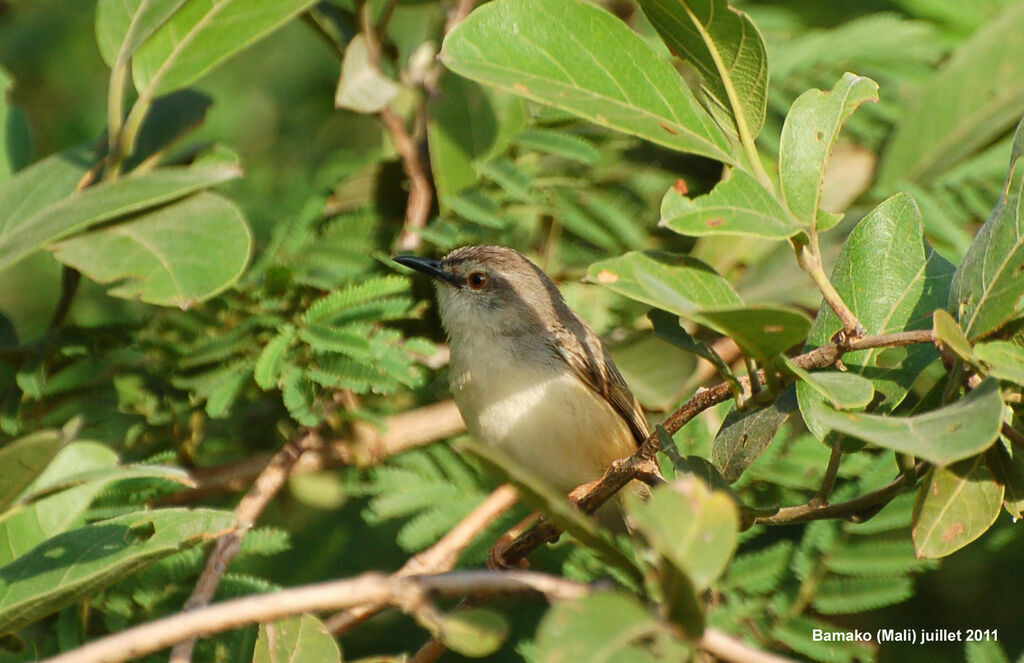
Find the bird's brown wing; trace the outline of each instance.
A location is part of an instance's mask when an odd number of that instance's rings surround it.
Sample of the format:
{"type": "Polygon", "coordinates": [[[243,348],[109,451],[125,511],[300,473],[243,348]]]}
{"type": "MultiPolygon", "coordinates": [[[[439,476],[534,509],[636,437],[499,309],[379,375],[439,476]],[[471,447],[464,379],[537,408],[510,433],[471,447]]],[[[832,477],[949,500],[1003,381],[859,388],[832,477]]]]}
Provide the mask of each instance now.
{"type": "Polygon", "coordinates": [[[584,324],[586,335],[585,341],[581,341],[578,337],[567,329],[560,326],[553,330],[557,343],[553,345],[556,352],[582,381],[604,398],[622,417],[628,425],[638,446],[647,438],[649,431],[642,409],[598,337],[584,324]]]}

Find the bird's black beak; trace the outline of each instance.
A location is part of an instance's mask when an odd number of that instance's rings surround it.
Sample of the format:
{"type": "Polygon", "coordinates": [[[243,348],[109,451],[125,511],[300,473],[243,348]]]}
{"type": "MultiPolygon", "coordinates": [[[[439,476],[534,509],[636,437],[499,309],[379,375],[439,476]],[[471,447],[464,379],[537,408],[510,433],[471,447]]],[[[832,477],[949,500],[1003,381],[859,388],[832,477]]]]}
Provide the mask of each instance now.
{"type": "Polygon", "coordinates": [[[435,260],[414,256],[397,256],[392,259],[397,263],[410,268],[424,273],[434,278],[441,280],[454,286],[458,286],[461,284],[456,277],[443,269],[440,262],[435,260]]]}

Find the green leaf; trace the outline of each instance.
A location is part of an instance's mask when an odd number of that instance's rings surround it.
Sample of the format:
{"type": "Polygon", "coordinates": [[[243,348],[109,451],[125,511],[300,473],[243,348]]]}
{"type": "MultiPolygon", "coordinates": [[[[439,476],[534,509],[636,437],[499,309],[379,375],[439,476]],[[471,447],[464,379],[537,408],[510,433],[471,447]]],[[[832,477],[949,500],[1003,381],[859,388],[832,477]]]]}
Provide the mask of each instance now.
{"type": "Polygon", "coordinates": [[[779,429],[797,409],[797,402],[794,388],[786,388],[775,401],[763,408],[741,411],[733,407],[726,416],[714,440],[711,457],[712,461],[725,480],[731,483],[737,481],[745,470],[759,457],[772,441],[779,429]]]}
{"type": "Polygon", "coordinates": [[[690,61],[700,73],[705,87],[719,107],[726,109],[741,136],[756,138],[764,122],[767,102],[768,72],[767,52],[759,31],[747,15],[729,6],[725,0],[640,0],[641,8],[672,52],[690,61]]]}
{"type": "Polygon", "coordinates": [[[646,315],[653,325],[656,336],[672,344],[696,355],[713,364],[721,376],[731,376],[731,371],[720,355],[704,342],[694,339],[681,325],[678,317],[660,309],[653,309],[646,315]]]}
{"type": "Polygon", "coordinates": [[[185,3],[185,0],[98,0],[96,10],[96,36],[101,56],[109,67],[114,68],[117,63],[126,63],[140,46],[185,3]]]}
{"type": "Polygon", "coordinates": [[[341,663],[341,653],[336,640],[321,621],[312,615],[307,614],[260,625],[252,663],[341,663]]]}
{"type": "Polygon", "coordinates": [[[996,444],[986,452],[985,459],[986,465],[991,473],[995,482],[1004,488],[1003,506],[1015,522],[1024,516],[1024,460],[1023,455],[1017,448],[1012,457],[1002,444],[996,444]]]}
{"type": "MultiPolygon", "coordinates": [[[[904,194],[898,194],[880,204],[861,221],[846,240],[831,276],[832,283],[870,335],[931,328],[930,313],[946,303],[953,267],[925,244],[920,213],[913,200],[904,194]]],[[[925,367],[939,357],[932,344],[916,344],[902,348],[879,348],[848,353],[842,358],[850,373],[868,378],[885,398],[874,410],[881,413],[891,412],[903,401],[914,381],[925,367]]],[[[842,323],[829,306],[823,302],[808,338],[807,350],[823,346],[842,328],[842,323]]],[[[828,431],[807,408],[807,400],[820,398],[810,385],[798,384],[798,394],[805,419],[816,437],[823,440],[828,431]]]]}
{"type": "Polygon", "coordinates": [[[724,492],[711,490],[700,480],[689,477],[653,489],[649,498],[644,500],[632,493],[626,496],[626,515],[631,528],[641,533],[647,543],[689,578],[697,591],[705,589],[724,571],[736,548],[739,519],[734,501],[724,492]]]}
{"type": "Polygon", "coordinates": [[[974,366],[978,366],[978,359],[975,355],[971,346],[963,331],[953,317],[942,308],[933,312],[933,333],[938,341],[942,343],[948,350],[962,360],[974,366]]]}
{"type": "MultiPolygon", "coordinates": [[[[73,194],[15,223],[8,221],[0,235],[0,270],[44,245],[103,222],[175,200],[195,191],[237,177],[241,174],[237,167],[219,165],[206,168],[162,168],[146,174],[125,177],[111,182],[105,182],[73,194]]],[[[106,256],[92,256],[96,260],[106,256]]]]}
{"type": "Polygon", "coordinates": [[[358,33],[349,43],[345,50],[342,65],[342,70],[335,96],[335,107],[362,113],[376,113],[389,104],[401,91],[400,85],[383,74],[378,67],[372,64],[364,35],[358,33]]]}
{"type": "Polygon", "coordinates": [[[1024,385],[1024,348],[1009,342],[1001,341],[991,341],[977,344],[973,349],[977,357],[990,367],[990,375],[999,379],[1014,382],[1019,385],[1024,385]]]}
{"type": "Polygon", "coordinates": [[[688,318],[697,310],[742,307],[742,300],[729,283],[706,264],[689,256],[658,253],[629,252],[622,256],[597,262],[588,267],[589,279],[630,298],[688,318]]]}
{"type": "Polygon", "coordinates": [[[843,125],[856,109],[865,101],[878,101],[878,85],[870,79],[846,73],[830,91],[810,90],[801,95],[793,104],[786,118],[781,137],[779,167],[782,196],[789,208],[801,222],[823,231],[835,224],[842,217],[820,211],[821,189],[828,160],[843,125]]]}
{"type": "Polygon", "coordinates": [[[290,324],[286,324],[280,329],[279,333],[264,346],[254,368],[254,379],[258,386],[264,390],[275,388],[283,370],[285,355],[296,335],[296,328],[290,324]]]}
{"type": "Polygon", "coordinates": [[[984,381],[966,397],[940,409],[911,417],[885,416],[839,412],[820,402],[808,400],[804,405],[804,412],[810,409],[816,419],[836,430],[854,436],[881,447],[912,455],[939,465],[946,465],[982,452],[998,438],[1003,405],[1000,397],[998,381],[989,379],[984,381]]]}
{"type": "Polygon", "coordinates": [[[107,291],[110,295],[128,299],[137,298],[148,303],[165,306],[173,305],[185,309],[222,291],[238,279],[248,263],[252,245],[252,235],[241,210],[227,198],[210,192],[204,192],[138,216],[126,222],[64,240],[50,247],[56,258],[101,283],[116,283],[107,291]]]}
{"type": "Polygon", "coordinates": [[[465,656],[474,657],[488,656],[498,650],[507,638],[509,631],[509,624],[502,614],[486,608],[472,608],[461,610],[456,610],[448,614],[432,618],[427,625],[433,634],[450,649],[465,656]]]}
{"type": "Polygon", "coordinates": [[[134,513],[95,523],[57,535],[0,569],[0,634],[12,632],[121,580],[138,570],[170,555],[213,539],[234,527],[234,513],[205,509],[176,508],[134,513]]]}
{"type": "Polygon", "coordinates": [[[466,77],[575,114],[599,124],[681,151],[705,156],[727,163],[734,163],[728,143],[710,116],[701,108],[671,65],[615,16],[602,9],[577,0],[549,0],[541,4],[530,0],[499,0],[480,7],[446,37],[440,58],[450,69],[466,77]]]}
{"type": "Polygon", "coordinates": [[[334,292],[314,302],[302,315],[301,322],[305,325],[328,322],[346,313],[359,310],[361,306],[409,289],[410,281],[407,277],[396,275],[371,278],[357,284],[348,286],[342,290],[334,292]]]}
{"type": "Polygon", "coordinates": [[[932,559],[947,556],[976,539],[990,527],[1000,512],[1004,487],[995,483],[979,455],[947,467],[933,469],[919,488],[914,510],[912,536],[918,557],[932,559]]]}
{"type": "Polygon", "coordinates": [[[801,368],[787,357],[782,357],[783,361],[788,369],[802,381],[827,400],[838,410],[863,408],[870,403],[874,395],[874,386],[870,381],[856,374],[833,371],[821,371],[812,373],[801,368]]]}
{"type": "Polygon", "coordinates": [[[439,198],[442,204],[476,182],[479,176],[474,163],[487,160],[507,148],[515,132],[526,123],[525,105],[521,99],[510,94],[484,87],[445,70],[439,79],[437,92],[428,99],[428,115],[427,132],[431,165],[439,198]]]}
{"type": "MultiPolygon", "coordinates": [[[[27,117],[23,111],[9,102],[9,91],[14,81],[4,69],[0,66],[0,186],[16,172],[27,165],[31,157],[31,133],[27,117]]],[[[4,217],[0,213],[0,223],[4,217]]]]}
{"type": "Polygon", "coordinates": [[[993,213],[976,235],[966,255],[956,271],[951,288],[948,307],[957,314],[961,326],[969,339],[974,341],[995,331],[1024,312],[1024,208],[1024,177],[1016,169],[1019,158],[1024,152],[1024,119],[1016,130],[1008,177],[1003,194],[993,213]]]}
{"type": "Polygon", "coordinates": [[[845,614],[863,612],[905,601],[914,594],[912,580],[908,577],[902,576],[894,578],[853,578],[833,576],[825,579],[821,584],[812,602],[813,607],[821,614],[845,614]]]}
{"type": "Polygon", "coordinates": [[[140,94],[153,98],[188,85],[229,57],[273,32],[293,17],[315,4],[316,0],[278,0],[272,3],[259,0],[192,0],[171,16],[137,51],[133,60],[133,75],[136,87],[140,94]]]}
{"type": "Polygon", "coordinates": [[[47,430],[37,432],[10,442],[0,448],[0,467],[5,468],[0,474],[0,513],[6,510],[19,496],[48,466],[60,450],[75,436],[76,431],[73,427],[63,430],[47,430]]]}
{"type": "Polygon", "coordinates": [[[676,629],[652,616],[635,596],[623,593],[595,592],[581,599],[556,604],[546,614],[538,627],[536,639],[536,655],[533,660],[543,663],[555,663],[567,661],[628,661],[638,663],[655,663],[659,661],[683,661],[689,658],[689,647],[678,638],[676,629]]]}
{"type": "Polygon", "coordinates": [[[733,339],[746,352],[752,355],[763,363],[767,363],[771,358],[804,341],[812,325],[811,319],[801,311],[794,308],[779,306],[758,305],[735,309],[706,310],[690,314],[691,318],[733,339]]]}
{"type": "Polygon", "coordinates": [[[49,156],[18,172],[8,180],[0,185],[0,247],[6,233],[51,205],[74,193],[79,182],[90,167],[90,150],[84,146],[49,156]]]}
{"type": "Polygon", "coordinates": [[[890,190],[895,189],[901,180],[926,183],[990,143],[1010,127],[1024,112],[1024,59],[1018,57],[1013,46],[1024,31],[1024,5],[1014,3],[955,50],[948,62],[910,97],[911,101],[887,146],[879,171],[878,183],[890,190]]]}
{"type": "Polygon", "coordinates": [[[665,226],[680,234],[694,236],[717,235],[747,235],[771,239],[785,239],[803,230],[772,195],[751,176],[743,171],[734,168],[726,179],[722,181],[708,194],[692,199],[681,194],[673,187],[669,188],[662,200],[660,225],[665,226]]]}

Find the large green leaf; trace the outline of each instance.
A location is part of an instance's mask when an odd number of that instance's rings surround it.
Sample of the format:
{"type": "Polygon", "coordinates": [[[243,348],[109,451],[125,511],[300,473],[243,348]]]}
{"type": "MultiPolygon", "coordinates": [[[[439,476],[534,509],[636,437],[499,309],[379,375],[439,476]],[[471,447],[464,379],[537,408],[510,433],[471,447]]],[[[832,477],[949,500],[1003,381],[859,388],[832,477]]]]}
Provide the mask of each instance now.
{"type": "Polygon", "coordinates": [[[476,182],[479,175],[473,163],[488,158],[508,146],[512,136],[526,121],[524,102],[518,97],[484,87],[445,70],[439,80],[437,93],[428,100],[429,117],[427,127],[431,165],[441,204],[476,182]]]}
{"type": "MultiPolygon", "coordinates": [[[[9,221],[0,235],[0,270],[42,246],[105,221],[172,201],[193,192],[239,176],[241,171],[234,165],[185,168],[178,167],[158,169],[146,174],[126,177],[94,186],[66,197],[13,224],[9,221]]],[[[97,260],[108,256],[94,256],[97,260]]]]}
{"type": "Polygon", "coordinates": [[[939,558],[951,554],[977,538],[991,526],[1001,510],[1004,488],[992,480],[992,476],[983,463],[983,455],[961,461],[947,468],[934,468],[919,488],[914,510],[912,536],[917,556],[924,558],[939,558]]]}
{"type": "Polygon", "coordinates": [[[803,229],[768,191],[751,176],[743,171],[734,168],[726,179],[722,181],[708,194],[692,199],[680,194],[674,186],[668,190],[661,202],[661,224],[683,235],[698,236],[723,234],[730,235],[748,235],[772,239],[782,239],[790,237],[803,229]]]}
{"type": "Polygon", "coordinates": [[[1019,57],[1024,45],[1024,4],[1014,3],[957,49],[942,69],[914,94],[886,150],[879,170],[879,183],[891,191],[902,180],[926,183],[991,142],[1010,127],[1024,112],[1024,58],[1019,57]]]}
{"type": "Polygon", "coordinates": [[[152,98],[188,85],[228,57],[268,35],[296,15],[315,4],[317,0],[277,0],[273,2],[262,0],[190,0],[167,20],[136,52],[133,61],[133,77],[140,94],[146,94],[152,98]]]}
{"type": "Polygon", "coordinates": [[[842,217],[820,211],[821,190],[827,163],[842,126],[862,103],[878,100],[878,85],[870,79],[846,73],[829,92],[813,89],[801,95],[793,104],[786,118],[781,136],[779,167],[782,195],[789,208],[798,219],[808,225],[823,230],[834,224],[842,217]]]}
{"type": "Polygon", "coordinates": [[[601,284],[616,292],[658,308],[686,317],[701,309],[730,309],[742,307],[743,302],[729,283],[706,264],[689,256],[654,253],[630,252],[621,256],[593,263],[588,270],[589,279],[601,284]]]}
{"type": "Polygon", "coordinates": [[[57,535],[0,569],[0,634],[12,632],[123,579],[127,576],[160,559],[210,540],[228,531],[235,523],[234,513],[205,509],[190,510],[176,508],[134,513],[95,523],[57,535]]]}
{"type": "Polygon", "coordinates": [[[642,534],[646,542],[691,580],[696,590],[704,590],[724,571],[736,548],[739,517],[733,499],[724,492],[711,490],[699,480],[689,477],[655,488],[648,499],[644,500],[634,493],[626,496],[627,519],[631,527],[642,534]]]}
{"type": "Polygon", "coordinates": [[[742,308],[706,310],[690,314],[690,318],[731,338],[746,352],[763,363],[766,363],[773,357],[800,343],[804,342],[812,325],[811,319],[803,312],[794,308],[780,306],[759,305],[742,308]]]}
{"type": "Polygon", "coordinates": [[[71,430],[46,430],[37,432],[10,442],[0,448],[0,466],[3,470],[0,474],[0,512],[4,511],[45,469],[59,452],[74,436],[71,430]]]}
{"type": "Polygon", "coordinates": [[[113,68],[118,62],[125,63],[146,40],[169,18],[184,4],[186,0],[98,0],[96,11],[96,35],[100,53],[107,65],[113,68]]]}
{"type": "Polygon", "coordinates": [[[55,244],[52,249],[56,258],[101,283],[116,283],[108,292],[113,296],[139,299],[154,304],[187,308],[220,292],[239,278],[248,262],[252,244],[252,236],[241,210],[227,198],[208,192],[203,192],[113,226],[74,237],[55,244]]]}
{"type": "Polygon", "coordinates": [[[1024,151],[1024,120],[1017,127],[1011,158],[1010,169],[1003,195],[992,214],[977,234],[954,277],[949,298],[949,309],[957,313],[960,324],[969,339],[976,340],[995,331],[1024,312],[1024,174],[1017,169],[1018,162],[1024,151]]]}
{"type": "MultiPolygon", "coordinates": [[[[832,283],[870,335],[931,328],[930,314],[946,302],[953,267],[924,243],[921,215],[912,198],[899,194],[883,202],[863,219],[846,240],[832,273],[832,283]]],[[[884,398],[875,411],[890,412],[903,401],[914,380],[929,363],[938,358],[938,353],[931,344],[918,344],[900,348],[879,348],[848,353],[842,358],[849,371],[869,379],[884,398]]],[[[829,306],[823,302],[808,339],[807,350],[828,344],[832,336],[842,328],[842,323],[829,306]]],[[[797,388],[801,406],[810,429],[821,440],[828,430],[817,422],[805,406],[808,399],[820,400],[821,396],[807,384],[800,383],[797,388]]]]}
{"type": "Polygon", "coordinates": [[[47,539],[71,528],[83,524],[83,516],[95,497],[114,482],[121,480],[146,477],[167,479],[181,483],[188,483],[188,475],[180,469],[156,465],[118,465],[116,454],[106,446],[95,442],[77,441],[64,447],[24,494],[16,508],[0,517],[0,541],[5,542],[0,548],[0,566],[5,565],[47,539]]]}
{"type": "Polygon", "coordinates": [[[321,621],[312,615],[306,614],[259,625],[259,633],[252,658],[253,663],[341,663],[341,653],[337,642],[321,621]]]}
{"type": "Polygon", "coordinates": [[[937,410],[910,417],[885,416],[840,412],[823,403],[809,399],[804,405],[804,412],[810,410],[816,420],[836,430],[882,447],[915,456],[943,466],[980,453],[993,444],[999,434],[1003,406],[997,380],[987,379],[964,398],[937,410]]]}
{"type": "Polygon", "coordinates": [[[672,52],[690,61],[701,74],[703,83],[718,106],[726,110],[741,135],[757,136],[764,122],[767,102],[768,66],[765,45],[755,24],[743,13],[729,6],[725,0],[640,0],[640,6],[672,52]]]}
{"type": "Polygon", "coordinates": [[[619,661],[637,663],[655,663],[659,661],[683,661],[689,658],[689,647],[679,639],[677,629],[655,618],[635,596],[623,593],[598,592],[577,600],[557,604],[544,616],[537,630],[535,662],[543,663],[556,663],[572,661],[619,661]]]}
{"type": "Polygon", "coordinates": [[[497,0],[479,8],[445,38],[441,60],[458,74],[573,113],[594,122],[681,151],[707,156],[729,164],[735,162],[722,132],[700,106],[671,65],[620,20],[604,10],[579,0],[497,0]]]}

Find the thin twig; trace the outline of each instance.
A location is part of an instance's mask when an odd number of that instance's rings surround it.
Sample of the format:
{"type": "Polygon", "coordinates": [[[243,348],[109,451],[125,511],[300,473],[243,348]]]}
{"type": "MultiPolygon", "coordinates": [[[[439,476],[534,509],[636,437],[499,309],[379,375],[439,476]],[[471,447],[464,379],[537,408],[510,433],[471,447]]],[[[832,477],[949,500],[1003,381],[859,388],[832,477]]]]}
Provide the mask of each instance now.
{"type": "MultiPolygon", "coordinates": [[[[293,467],[304,452],[319,445],[321,441],[316,431],[305,430],[299,439],[291,441],[275,454],[237,506],[235,512],[236,525],[234,530],[218,539],[197,582],[192,594],[183,607],[183,613],[188,613],[206,606],[212,599],[227,568],[238,554],[243,539],[263,511],[283,486],[293,467]]],[[[170,663],[186,663],[190,661],[195,639],[179,641],[170,654],[170,663]]]]}
{"type": "Polygon", "coordinates": [[[151,654],[183,640],[210,635],[254,623],[264,623],[295,615],[320,611],[343,609],[359,605],[388,602],[413,613],[429,605],[428,600],[431,595],[454,596],[483,591],[491,593],[539,593],[553,601],[583,597],[589,591],[585,584],[542,573],[517,572],[464,571],[441,575],[395,578],[372,573],[349,579],[319,583],[231,600],[190,611],[182,612],[105,637],[47,660],[43,663],[118,663],[151,654]]]}
{"type": "Polygon", "coordinates": [[[404,171],[410,182],[410,188],[403,228],[397,243],[397,249],[401,251],[415,251],[420,248],[422,241],[419,233],[427,224],[433,199],[433,190],[421,156],[419,146],[407,130],[404,122],[388,105],[379,111],[378,115],[389,133],[402,161],[404,171]]]}
{"type": "MultiPolygon", "coordinates": [[[[412,557],[392,577],[405,577],[415,575],[431,575],[450,571],[466,547],[493,522],[515,504],[518,499],[518,492],[511,484],[504,484],[497,489],[434,545],[412,557]]],[[[358,606],[337,614],[325,621],[325,625],[332,634],[341,635],[383,610],[389,604],[383,602],[358,606]]]]}
{"type": "Polygon", "coordinates": [[[828,463],[821,485],[819,489],[809,502],[810,505],[819,506],[826,504],[829,497],[833,489],[837,478],[842,456],[842,445],[840,439],[836,439],[833,444],[828,463]]]}

